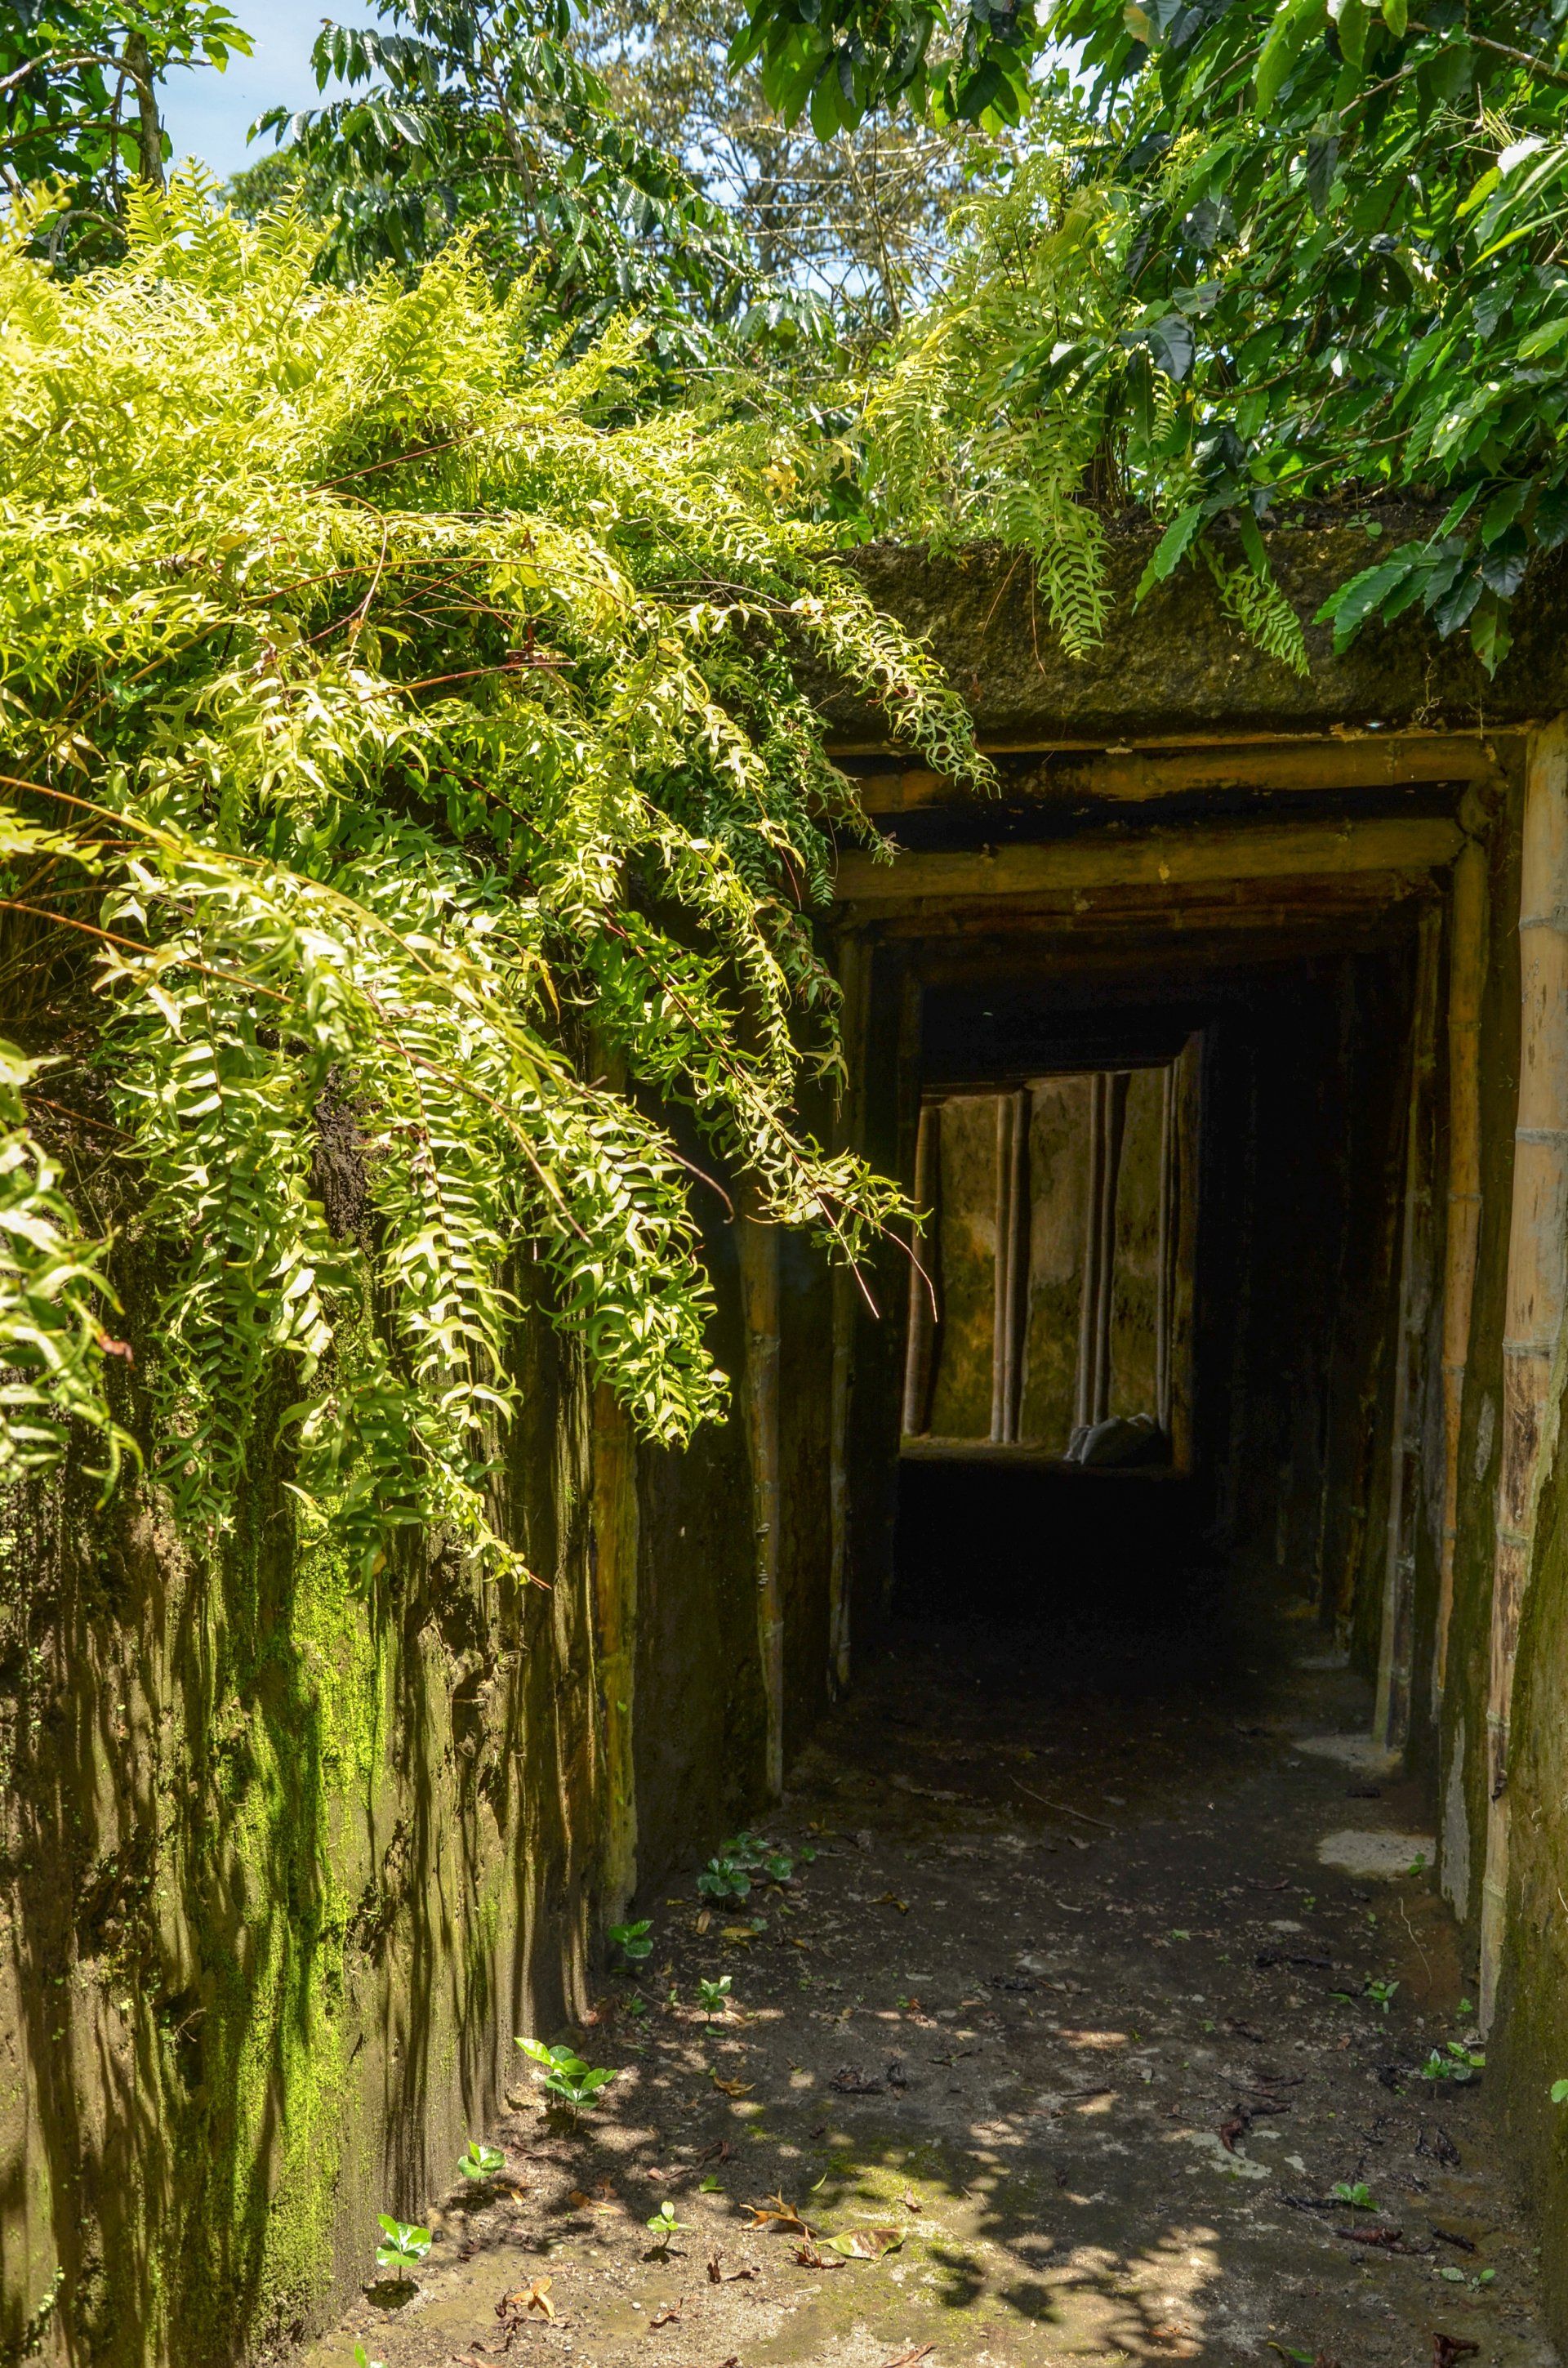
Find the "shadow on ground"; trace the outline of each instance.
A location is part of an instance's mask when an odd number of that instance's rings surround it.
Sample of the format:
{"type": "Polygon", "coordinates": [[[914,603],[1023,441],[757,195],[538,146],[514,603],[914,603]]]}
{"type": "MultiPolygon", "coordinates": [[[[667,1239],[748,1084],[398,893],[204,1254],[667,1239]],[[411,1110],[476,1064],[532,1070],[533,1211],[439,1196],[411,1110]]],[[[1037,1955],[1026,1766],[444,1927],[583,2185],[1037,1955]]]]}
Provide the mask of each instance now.
{"type": "Polygon", "coordinates": [[[1073,1613],[1040,1588],[1032,1623],[986,1596],[983,1541],[949,1589],[910,1588],[885,1656],[807,1753],[770,1832],[797,1853],[795,1879],[724,1912],[705,1907],[691,1880],[647,1902],[656,1947],[644,1967],[608,1980],[582,2051],[619,2071],[593,2129],[553,2130],[524,2080],[504,2127],[509,2190],[448,2199],[418,2300],[394,2315],[365,2305],[310,2355],[311,2368],[347,2368],[356,2338],[390,2368],[547,2355],[607,2368],[1041,2368],[1057,2362],[1322,2360],[1352,2368],[1428,2368],[1438,2335],[1479,2346],[1486,2368],[1541,2368],[1553,2358],[1532,2306],[1532,2261],[1497,2164],[1484,2083],[1426,2080],[1422,2067],[1467,2026],[1449,1924],[1422,1864],[1420,1798],[1365,1753],[1366,1697],[1305,1620],[1238,1616],[1198,1551],[1165,1564],[1167,1586],[1080,1588],[1073,1613]],[[1323,1862],[1326,1839],[1403,1834],[1382,1879],[1323,1862]],[[667,2200],[681,2226],[662,2255],[643,2225],[667,2200]],[[722,2019],[704,2020],[699,1980],[732,1983],[722,2019]]]}

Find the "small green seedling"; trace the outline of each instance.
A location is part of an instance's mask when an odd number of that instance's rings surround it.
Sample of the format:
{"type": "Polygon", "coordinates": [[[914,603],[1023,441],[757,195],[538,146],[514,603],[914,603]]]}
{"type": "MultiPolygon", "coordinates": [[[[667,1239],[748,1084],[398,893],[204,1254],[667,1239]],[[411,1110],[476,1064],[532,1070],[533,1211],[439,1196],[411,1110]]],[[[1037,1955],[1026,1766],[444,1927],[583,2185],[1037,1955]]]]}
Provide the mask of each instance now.
{"type": "Polygon", "coordinates": [[[1426,2080],[1468,2083],[1485,2066],[1486,2058],[1483,2051],[1473,2049],[1460,2041],[1449,2041],[1444,2049],[1433,2049],[1426,2064],[1421,2070],[1421,2077],[1426,2080]]]}
{"type": "Polygon", "coordinates": [[[1474,2009],[1471,2002],[1466,1998],[1460,2000],[1456,2012],[1460,2017],[1466,2017],[1473,2014],[1474,2009]]]}
{"type": "Polygon", "coordinates": [[[653,1949],[651,1920],[642,1920],[614,1925],[608,1928],[608,1940],[628,1964],[639,1964],[647,1959],[653,1949]]]}
{"type": "Polygon", "coordinates": [[[699,1893],[710,1898],[743,1901],[749,1896],[751,1886],[749,1872],[737,1861],[721,1852],[710,1860],[708,1866],[697,1878],[697,1887],[699,1893]]]}
{"type": "Polygon", "coordinates": [[[1439,2270],[1438,2274],[1444,2281],[1453,2283],[1467,2285],[1473,2291],[1483,2290],[1495,2279],[1496,2271],[1490,2268],[1479,2271],[1468,2278],[1465,2271],[1458,2267],[1446,2265],[1439,2270]]]}
{"type": "Polygon", "coordinates": [[[626,2011],[634,2018],[640,2018],[646,2015],[649,2009],[647,2001],[638,1991],[632,1991],[624,2002],[626,2011]]]}
{"type": "Polygon", "coordinates": [[[705,1977],[699,1978],[699,1986],[700,2001],[706,2020],[710,2021],[714,2015],[727,2012],[733,1977],[727,1975],[715,1981],[705,1977]]]}
{"type": "Polygon", "coordinates": [[[385,2368],[385,2363],[371,2360],[361,2342],[356,2341],[354,2354],[354,2368],[385,2368]]]}
{"type": "Polygon", "coordinates": [[[791,1857],[745,1830],[724,1844],[697,1880],[698,1892],[710,1898],[744,1901],[749,1895],[754,1878],[779,1884],[790,1882],[794,1869],[791,1857]]]}
{"type": "Polygon", "coordinates": [[[574,2118],[583,2111],[597,2107],[603,2089],[618,2076],[615,2070],[591,2066],[565,2044],[548,2046],[535,2039],[519,2036],[515,2043],[536,2066],[547,2095],[571,2111],[574,2118]]]}
{"type": "Polygon", "coordinates": [[[1334,2199],[1355,2210],[1374,2211],[1378,2208],[1367,2184],[1361,2180],[1354,2183],[1341,2181],[1335,2183],[1330,2191],[1334,2199]]]}
{"type": "Polygon", "coordinates": [[[1398,1981],[1369,1980],[1365,1984],[1363,1995],[1387,2016],[1393,1998],[1401,1987],[1398,1981]]]}
{"type": "Polygon", "coordinates": [[[666,2198],[660,2205],[657,2212],[647,2220],[645,2226],[653,2236],[656,2246],[663,2252],[667,2252],[674,2236],[684,2231],[685,2225],[678,2221],[672,2203],[666,2198]]]}
{"type": "Polygon", "coordinates": [[[1560,2078],[1552,2083],[1549,2092],[1551,2100],[1554,2105],[1568,2102],[1568,2078],[1560,2078]]]}
{"type": "Polygon", "coordinates": [[[716,2192],[722,2191],[722,2182],[717,2175],[710,2172],[704,2177],[699,2184],[699,2192],[716,2192]]]}
{"type": "Polygon", "coordinates": [[[501,2149],[471,2139],[459,2160],[458,2169],[463,2177],[473,2182],[489,2180],[505,2169],[505,2156],[501,2149]]]}
{"type": "Polygon", "coordinates": [[[428,2229],[416,2224],[403,2223],[384,2212],[377,2216],[384,2236],[375,2253],[378,2266],[395,2271],[405,2281],[410,2281],[431,2249],[432,2237],[428,2229]]]}

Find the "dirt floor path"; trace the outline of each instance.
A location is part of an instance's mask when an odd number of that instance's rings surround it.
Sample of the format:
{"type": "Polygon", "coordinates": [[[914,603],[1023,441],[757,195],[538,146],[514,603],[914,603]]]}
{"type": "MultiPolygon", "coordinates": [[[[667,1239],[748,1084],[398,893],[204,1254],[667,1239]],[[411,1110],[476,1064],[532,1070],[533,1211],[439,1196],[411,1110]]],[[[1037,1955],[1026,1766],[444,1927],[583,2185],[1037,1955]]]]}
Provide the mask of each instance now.
{"type": "Polygon", "coordinates": [[[564,2036],[619,2076],[577,2135],[549,2123],[520,2058],[515,2112],[490,2135],[507,2156],[504,2183],[430,2200],[437,2240],[412,2300],[379,2288],[309,2355],[309,2368],[349,2368],[357,2338],[387,2368],[569,2360],[581,2368],[1044,2368],[1044,2363],[1192,2361],[1411,2368],[1541,2368],[1555,2358],[1533,2310],[1533,2257],[1497,2160],[1485,2082],[1426,2079],[1421,2067],[1467,2031],[1449,1923],[1422,1870],[1420,1795],[1369,1761],[1364,1693],[1301,1625],[1277,1649],[1051,1639],[905,1632],[812,1749],[767,1835],[798,1855],[794,1880],[705,1918],[692,1875],[650,1902],[655,1950],[636,1978],[611,1982],[597,2025],[564,2036]],[[698,2005],[700,1979],[731,1981],[727,2009],[709,2021],[698,2005]],[[667,2202],[679,2226],[664,2250],[644,2225],[667,2202]]]}

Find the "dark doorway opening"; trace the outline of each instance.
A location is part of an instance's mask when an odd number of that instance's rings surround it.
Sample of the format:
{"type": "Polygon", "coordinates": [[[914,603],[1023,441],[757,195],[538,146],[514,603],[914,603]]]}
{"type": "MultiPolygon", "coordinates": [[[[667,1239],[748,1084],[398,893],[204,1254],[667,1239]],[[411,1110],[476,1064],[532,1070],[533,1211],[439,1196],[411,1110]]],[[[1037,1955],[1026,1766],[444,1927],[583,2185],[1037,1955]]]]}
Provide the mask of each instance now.
{"type": "MultiPolygon", "coordinates": [[[[1175,966],[1165,995],[1151,998],[1146,978],[1038,981],[973,977],[926,989],[922,1099],[956,1089],[1024,1092],[1040,1066],[1153,1064],[1187,1044],[1195,1071],[1186,1275],[1164,1281],[1166,1304],[1187,1307],[1188,1376],[1179,1452],[1161,1469],[1082,1469],[1022,1440],[903,1436],[899,1458],[892,1608],[899,1617],[1044,1626],[1062,1636],[1211,1633],[1255,1607],[1290,1605],[1368,1628],[1365,1657],[1375,1659],[1390,1511],[1390,1435],[1400,1365],[1402,1222],[1409,1197],[1418,1004],[1432,984],[1423,967],[1418,911],[1405,906],[1361,941],[1265,962],[1175,966]]],[[[1077,1317],[1070,1291],[1057,1317],[1063,1333],[1077,1317]]],[[[1028,1373],[1011,1382],[1016,1401],[1030,1403],[1028,1373]]]]}

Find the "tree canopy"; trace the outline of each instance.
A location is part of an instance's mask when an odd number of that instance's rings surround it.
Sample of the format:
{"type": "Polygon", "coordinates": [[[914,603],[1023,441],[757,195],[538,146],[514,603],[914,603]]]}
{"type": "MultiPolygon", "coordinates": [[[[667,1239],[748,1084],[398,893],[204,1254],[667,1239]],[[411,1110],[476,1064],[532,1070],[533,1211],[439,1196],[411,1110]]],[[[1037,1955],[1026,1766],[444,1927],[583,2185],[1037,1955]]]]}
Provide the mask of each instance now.
{"type": "Polygon", "coordinates": [[[232,56],[250,54],[251,40],[222,0],[14,0],[0,16],[0,182],[12,191],[48,187],[54,201],[36,213],[35,225],[49,257],[81,265],[118,251],[126,189],[136,178],[161,187],[170,151],[160,112],[159,88],[172,68],[197,64],[224,69],[232,56]]]}
{"type": "MultiPolygon", "coordinates": [[[[1381,551],[1331,607],[1339,635],[1420,602],[1446,634],[1465,628],[1489,667],[1507,648],[1506,609],[1533,551],[1554,548],[1568,529],[1568,475],[1562,426],[1568,380],[1568,275],[1560,258],[1568,67],[1563,12],[1442,0],[1414,16],[1403,0],[1060,0],[1039,14],[975,3],[959,15],[903,0],[756,0],[736,55],[761,59],[765,88],[787,118],[806,110],[824,133],[880,105],[996,122],[1029,116],[1028,153],[979,199],[954,279],[899,359],[896,397],[903,451],[975,454],[960,494],[971,531],[981,518],[1000,423],[1015,460],[1028,446],[1053,491],[1052,515],[1081,496],[1139,500],[1167,523],[1155,574],[1197,550],[1224,573],[1233,606],[1286,654],[1291,629],[1270,586],[1259,526],[1294,505],[1395,498],[1434,506],[1432,529],[1381,551]],[[916,380],[933,399],[917,434],[916,380]]],[[[1005,522],[1016,479],[1005,469],[996,517],[1005,522]]],[[[1093,529],[1068,521],[1068,542],[1093,543],[1093,529]]]]}

